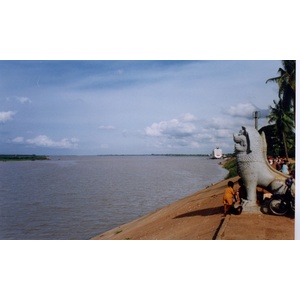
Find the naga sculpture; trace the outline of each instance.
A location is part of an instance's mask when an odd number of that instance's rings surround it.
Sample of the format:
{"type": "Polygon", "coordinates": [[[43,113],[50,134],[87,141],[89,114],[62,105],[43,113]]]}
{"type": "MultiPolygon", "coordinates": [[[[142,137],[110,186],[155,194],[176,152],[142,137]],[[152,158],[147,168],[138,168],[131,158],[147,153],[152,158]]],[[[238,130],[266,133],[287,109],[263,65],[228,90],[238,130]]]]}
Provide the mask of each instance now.
{"type": "Polygon", "coordinates": [[[242,179],[246,188],[247,194],[247,206],[256,206],[256,198],[257,200],[256,189],[257,186],[261,187],[272,193],[283,194],[286,189],[285,181],[289,176],[278,171],[271,167],[267,160],[267,145],[264,132],[260,135],[258,131],[254,128],[247,128],[243,126],[239,134],[234,134],[233,137],[235,143],[235,149],[236,153],[238,174],[242,179]]]}

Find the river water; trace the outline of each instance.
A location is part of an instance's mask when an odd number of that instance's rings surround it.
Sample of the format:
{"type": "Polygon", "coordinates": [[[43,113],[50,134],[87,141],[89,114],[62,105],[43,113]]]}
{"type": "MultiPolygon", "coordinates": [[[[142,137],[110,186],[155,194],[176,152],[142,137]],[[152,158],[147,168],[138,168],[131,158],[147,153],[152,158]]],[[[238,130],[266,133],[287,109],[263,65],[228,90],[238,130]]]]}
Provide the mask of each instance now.
{"type": "Polygon", "coordinates": [[[68,157],[52,157],[47,161],[34,161],[0,162],[0,240],[78,240],[87,239],[135,219],[167,205],[221,180],[226,176],[227,171],[219,165],[219,161],[197,156],[73,156],[68,157]]]}

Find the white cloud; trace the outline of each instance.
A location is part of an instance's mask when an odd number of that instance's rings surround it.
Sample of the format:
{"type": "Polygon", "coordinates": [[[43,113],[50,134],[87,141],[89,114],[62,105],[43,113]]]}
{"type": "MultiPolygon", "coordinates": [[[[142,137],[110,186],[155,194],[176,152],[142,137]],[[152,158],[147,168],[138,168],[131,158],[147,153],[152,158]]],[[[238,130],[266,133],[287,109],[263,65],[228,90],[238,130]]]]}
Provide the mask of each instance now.
{"type": "Polygon", "coordinates": [[[163,128],[161,127],[166,126],[165,123],[167,122],[163,121],[159,123],[154,123],[150,126],[148,126],[145,130],[146,135],[149,136],[162,136],[162,132],[163,128]]]}
{"type": "Polygon", "coordinates": [[[196,131],[196,126],[191,122],[197,119],[191,114],[189,113],[182,115],[182,118],[178,119],[173,119],[166,121],[162,121],[158,123],[154,123],[150,126],[146,127],[145,132],[147,136],[159,137],[160,136],[167,136],[177,138],[193,135],[196,131]]]}
{"type": "Polygon", "coordinates": [[[213,139],[214,135],[213,137],[213,130],[209,129],[211,130],[205,129],[201,129],[194,137],[196,138],[194,139],[201,140],[209,140],[213,139]]]}
{"type": "Polygon", "coordinates": [[[181,116],[183,117],[181,117],[184,122],[194,121],[198,119],[192,114],[190,113],[186,113],[181,116]]]}
{"type": "Polygon", "coordinates": [[[12,142],[17,143],[24,143],[24,137],[16,137],[16,138],[12,140],[12,142]]]}
{"type": "Polygon", "coordinates": [[[231,138],[233,133],[232,132],[231,130],[227,129],[217,129],[215,135],[215,137],[220,138],[231,138]]]}
{"type": "Polygon", "coordinates": [[[236,126],[236,122],[230,116],[226,118],[198,119],[194,115],[187,113],[177,119],[173,119],[166,121],[157,122],[145,128],[145,135],[152,138],[152,143],[149,142],[150,147],[174,149],[178,150],[184,148],[184,152],[195,151],[203,151],[203,153],[208,153],[210,148],[212,149],[216,146],[226,145],[226,151],[231,151],[229,146],[228,148],[228,141],[232,141],[232,135],[236,126]]]}
{"type": "Polygon", "coordinates": [[[27,97],[20,97],[16,96],[16,98],[19,102],[23,104],[26,103],[32,103],[32,101],[27,97]]]}
{"type": "Polygon", "coordinates": [[[250,103],[242,103],[235,106],[232,106],[225,110],[228,115],[235,117],[241,117],[251,119],[253,118],[253,112],[259,110],[254,104],[250,103]]]}
{"type": "Polygon", "coordinates": [[[6,112],[0,112],[0,122],[4,123],[8,121],[12,120],[13,116],[17,113],[12,111],[8,111],[6,112]]]}
{"type": "Polygon", "coordinates": [[[205,128],[213,128],[218,129],[231,128],[235,126],[236,122],[233,118],[215,117],[213,117],[208,120],[204,121],[204,124],[205,128]]]}
{"type": "Polygon", "coordinates": [[[70,138],[72,139],[65,138],[59,141],[54,141],[45,135],[40,135],[36,137],[31,139],[26,139],[23,137],[17,137],[12,141],[15,143],[19,143],[41,147],[68,149],[77,148],[79,140],[75,138],[70,138]]]}

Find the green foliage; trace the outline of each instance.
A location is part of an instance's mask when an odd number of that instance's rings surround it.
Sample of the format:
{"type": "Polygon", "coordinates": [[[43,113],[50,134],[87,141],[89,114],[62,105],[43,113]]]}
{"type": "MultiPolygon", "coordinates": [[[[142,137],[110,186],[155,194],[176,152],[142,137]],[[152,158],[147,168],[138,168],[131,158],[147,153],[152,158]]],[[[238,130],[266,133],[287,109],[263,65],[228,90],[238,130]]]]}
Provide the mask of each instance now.
{"type": "Polygon", "coordinates": [[[10,155],[0,154],[0,161],[24,161],[31,160],[29,161],[42,160],[48,160],[48,158],[47,156],[37,155],[10,155]]]}
{"type": "MultiPolygon", "coordinates": [[[[280,136],[280,132],[279,135],[275,125],[276,124],[270,125],[269,125],[262,127],[259,131],[260,135],[263,131],[265,134],[267,145],[267,155],[270,156],[275,157],[279,156],[283,157],[286,155],[283,140],[280,136]]],[[[288,153],[288,157],[295,157],[295,132],[291,131],[286,134],[286,138],[288,153]]]]}
{"type": "Polygon", "coordinates": [[[283,68],[279,68],[278,72],[279,76],[272,78],[268,79],[265,83],[272,82],[276,82],[278,85],[278,99],[282,99],[282,103],[284,110],[293,110],[294,120],[295,122],[295,103],[296,99],[295,95],[296,91],[296,86],[295,82],[296,74],[296,61],[294,60],[283,60],[282,63],[283,68]]]}
{"type": "Polygon", "coordinates": [[[231,159],[226,162],[225,163],[223,167],[229,171],[229,172],[225,178],[225,179],[229,179],[238,175],[237,169],[236,158],[233,158],[231,159]]]}
{"type": "Polygon", "coordinates": [[[273,127],[265,132],[268,145],[268,154],[274,156],[280,155],[281,156],[285,156],[288,160],[289,155],[295,157],[295,125],[296,121],[295,116],[295,93],[296,89],[295,82],[295,75],[296,61],[292,60],[284,60],[282,62],[283,68],[278,69],[279,76],[267,80],[278,84],[278,101],[273,100],[274,106],[275,107],[269,106],[270,114],[267,116],[269,124],[273,124],[273,127]],[[272,149],[271,154],[269,149],[272,149]],[[282,153],[284,150],[284,155],[282,153]]]}
{"type": "Polygon", "coordinates": [[[289,133],[293,132],[294,128],[293,113],[291,110],[286,110],[283,105],[283,101],[281,99],[277,102],[273,99],[274,107],[270,106],[269,108],[271,109],[271,113],[267,116],[269,120],[269,124],[274,122],[274,128],[277,134],[273,137],[278,139],[279,143],[282,140],[285,153],[285,157],[289,158],[289,146],[294,145],[293,141],[288,141],[288,139],[292,139],[292,135],[289,133]]]}

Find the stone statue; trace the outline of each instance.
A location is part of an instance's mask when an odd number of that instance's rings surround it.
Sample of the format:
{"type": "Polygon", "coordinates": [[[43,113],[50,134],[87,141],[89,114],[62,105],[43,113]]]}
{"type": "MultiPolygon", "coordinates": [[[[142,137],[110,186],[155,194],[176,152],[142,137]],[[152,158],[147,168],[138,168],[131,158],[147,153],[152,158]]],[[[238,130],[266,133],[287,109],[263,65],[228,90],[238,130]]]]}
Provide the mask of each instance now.
{"type": "Polygon", "coordinates": [[[258,131],[254,128],[250,128],[243,127],[239,134],[234,134],[233,137],[235,143],[235,148],[237,160],[237,166],[238,174],[242,179],[246,188],[247,194],[247,206],[256,206],[256,198],[257,200],[256,189],[257,186],[261,187],[272,193],[283,194],[286,190],[285,181],[289,176],[278,171],[271,167],[267,160],[267,145],[264,132],[260,135],[258,131]]]}

